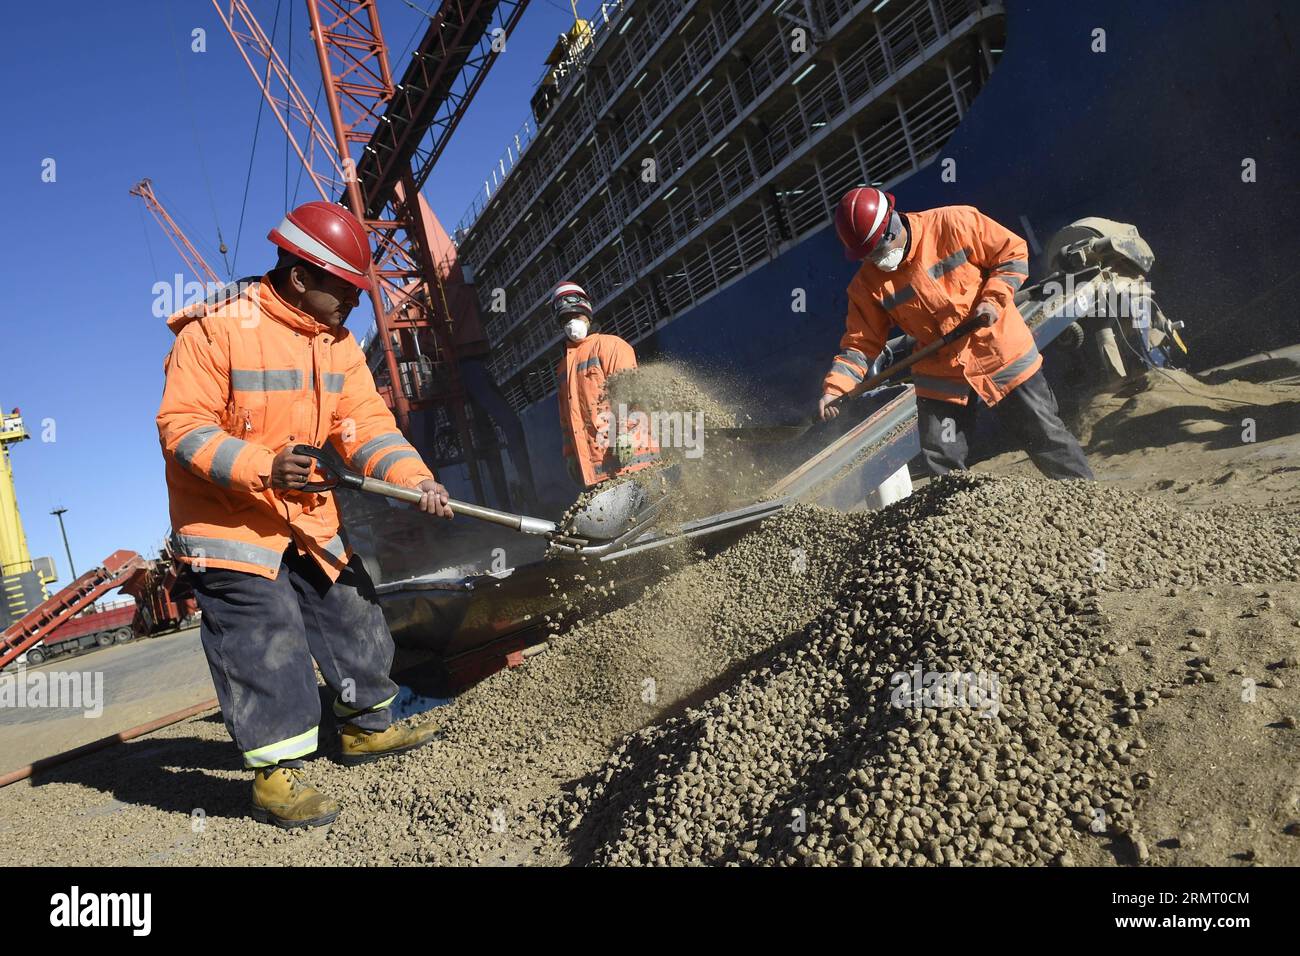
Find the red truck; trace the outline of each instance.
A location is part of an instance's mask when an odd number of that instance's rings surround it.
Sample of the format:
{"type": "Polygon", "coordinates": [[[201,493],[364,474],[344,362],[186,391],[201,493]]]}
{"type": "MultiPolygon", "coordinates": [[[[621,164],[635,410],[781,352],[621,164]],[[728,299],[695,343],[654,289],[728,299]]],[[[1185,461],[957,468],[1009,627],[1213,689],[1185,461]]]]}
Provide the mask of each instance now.
{"type": "Polygon", "coordinates": [[[129,598],[101,605],[95,605],[95,609],[70,618],[48,634],[40,643],[28,649],[26,660],[28,664],[39,664],[50,658],[85,649],[110,646],[114,643],[125,643],[136,636],[132,626],[136,613],[136,601],[129,598]]]}
{"type": "Polygon", "coordinates": [[[118,550],[0,634],[0,669],[23,658],[33,666],[53,657],[128,641],[138,637],[158,634],[194,622],[199,615],[196,598],[167,550],[152,562],[131,551],[118,550]],[[130,597],[104,605],[95,605],[96,600],[117,588],[130,597]]]}
{"type": "Polygon", "coordinates": [[[157,560],[148,563],[131,574],[121,586],[122,591],[134,598],[136,606],[133,629],[136,636],[153,635],[195,622],[201,617],[197,599],[181,571],[181,566],[173,560],[169,551],[163,551],[157,560]]]}

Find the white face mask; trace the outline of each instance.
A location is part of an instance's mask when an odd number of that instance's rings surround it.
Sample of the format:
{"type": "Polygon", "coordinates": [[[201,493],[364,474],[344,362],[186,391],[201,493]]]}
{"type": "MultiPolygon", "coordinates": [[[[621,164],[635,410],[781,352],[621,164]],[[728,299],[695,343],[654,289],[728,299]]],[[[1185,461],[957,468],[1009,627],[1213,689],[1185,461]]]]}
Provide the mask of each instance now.
{"type": "Polygon", "coordinates": [[[875,261],[874,264],[883,271],[891,272],[896,270],[903,258],[904,251],[901,247],[892,250],[879,260],[875,261]]]}
{"type": "Polygon", "coordinates": [[[589,326],[588,322],[584,319],[580,318],[574,318],[567,321],[564,327],[564,331],[567,338],[573,342],[579,342],[583,340],[587,337],[589,326]]]}

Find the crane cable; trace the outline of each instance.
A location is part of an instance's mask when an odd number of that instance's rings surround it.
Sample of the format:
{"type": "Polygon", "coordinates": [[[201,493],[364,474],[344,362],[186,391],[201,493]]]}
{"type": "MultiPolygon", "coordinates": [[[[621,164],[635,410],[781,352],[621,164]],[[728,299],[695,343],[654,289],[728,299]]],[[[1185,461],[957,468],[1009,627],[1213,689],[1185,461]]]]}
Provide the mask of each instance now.
{"type": "Polygon", "coordinates": [[[145,242],[149,260],[151,265],[152,273],[156,278],[160,278],[149,235],[149,230],[148,225],[145,219],[145,213],[144,204],[142,203],[136,205],[139,210],[142,229],[144,233],[145,242]]]}
{"type": "MultiPolygon", "coordinates": [[[[289,199],[289,171],[291,138],[286,135],[284,145],[284,210],[290,210],[289,199]]],[[[284,58],[290,72],[292,71],[293,40],[293,14],[296,3],[290,2],[286,43],[286,50],[284,58]]]]}
{"type": "MultiPolygon", "coordinates": [[[[292,199],[295,206],[297,204],[298,198],[300,192],[303,175],[307,168],[307,163],[302,161],[299,166],[297,178],[295,182],[294,190],[292,199]]],[[[312,107],[312,115],[317,113],[320,97],[323,91],[324,83],[323,78],[318,85],[312,107]]]]}
{"type": "MultiPolygon", "coordinates": [[[[178,44],[172,42],[176,59],[177,67],[181,82],[182,94],[185,100],[200,166],[212,212],[216,229],[220,252],[226,264],[228,273],[233,276],[223,236],[214,193],[207,169],[196,120],[196,114],[185,68],[178,44]]],[[[176,30],[171,5],[166,3],[167,15],[172,36],[175,42],[176,30]]]]}
{"type": "MultiPolygon", "coordinates": [[[[251,182],[251,178],[260,128],[260,124],[266,99],[259,89],[258,100],[258,106],[245,183],[234,252],[234,262],[237,264],[247,203],[251,182]]],[[[277,31],[282,0],[278,0],[272,30],[271,41],[273,48],[277,31]]],[[[271,64],[268,56],[266,79],[264,83],[269,83],[271,64]]],[[[234,273],[231,269],[230,277],[233,282],[234,273]]]]}

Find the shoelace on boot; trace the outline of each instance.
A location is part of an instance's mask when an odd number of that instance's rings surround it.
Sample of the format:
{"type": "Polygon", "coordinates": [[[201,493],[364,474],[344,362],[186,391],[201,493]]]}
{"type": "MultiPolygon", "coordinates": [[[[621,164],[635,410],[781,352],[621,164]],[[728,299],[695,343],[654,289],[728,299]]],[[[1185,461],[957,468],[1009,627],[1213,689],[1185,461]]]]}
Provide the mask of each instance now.
{"type": "Polygon", "coordinates": [[[302,768],[296,767],[286,767],[282,766],[277,768],[285,773],[288,777],[291,793],[295,795],[308,786],[305,781],[305,774],[302,768]]]}

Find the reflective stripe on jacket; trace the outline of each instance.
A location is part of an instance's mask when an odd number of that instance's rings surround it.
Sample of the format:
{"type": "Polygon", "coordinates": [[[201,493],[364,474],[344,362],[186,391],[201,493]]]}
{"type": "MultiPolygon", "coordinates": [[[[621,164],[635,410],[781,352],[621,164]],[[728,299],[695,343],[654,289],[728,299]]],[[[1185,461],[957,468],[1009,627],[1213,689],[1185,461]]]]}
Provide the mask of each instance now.
{"type": "Polygon", "coordinates": [[[658,460],[658,450],[640,422],[634,421],[629,433],[632,440],[633,458],[627,466],[620,465],[613,447],[617,423],[613,422],[605,381],[614,373],[636,368],[635,353],[631,346],[618,336],[596,333],[577,343],[566,343],[566,351],[557,368],[557,391],[564,456],[576,458],[584,486],[590,487],[610,478],[644,468],[658,460]]]}
{"type": "Polygon", "coordinates": [[[978,302],[991,302],[1001,315],[993,326],[979,330],[915,364],[910,370],[918,395],[965,405],[971,387],[991,407],[1040,369],[1042,362],[1030,331],[1012,299],[1028,275],[1027,246],[1022,239],[970,206],[950,206],[904,215],[911,231],[911,246],[896,272],[886,272],[865,260],[848,288],[849,306],[841,349],[824,379],[824,392],[842,395],[867,376],[871,361],[883,348],[894,324],[916,339],[919,346],[930,344],[969,317],[978,302]]]}
{"type": "Polygon", "coordinates": [[[174,547],[182,563],[250,572],[274,580],[291,538],[335,581],[349,559],[333,495],[270,488],[271,460],[288,444],[322,445],[328,440],[356,471],[410,487],[433,475],[399,431],[393,417],[377,390],[361,349],[346,328],[336,332],[284,302],[266,280],[245,281],[171,317],[167,324],[178,336],[164,363],[166,382],[156,421],[165,462],[174,547]]]}

